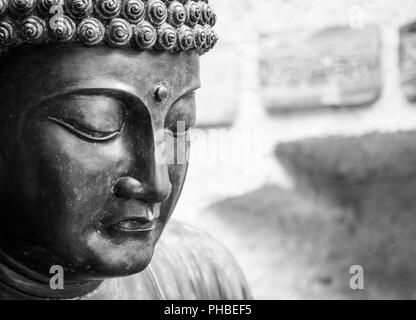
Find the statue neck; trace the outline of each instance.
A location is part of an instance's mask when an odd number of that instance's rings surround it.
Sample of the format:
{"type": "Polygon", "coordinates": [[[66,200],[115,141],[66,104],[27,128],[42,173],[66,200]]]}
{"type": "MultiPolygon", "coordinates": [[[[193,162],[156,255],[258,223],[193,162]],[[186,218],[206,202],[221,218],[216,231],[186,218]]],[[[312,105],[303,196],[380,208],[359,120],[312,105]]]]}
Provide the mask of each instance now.
{"type": "Polygon", "coordinates": [[[90,293],[99,287],[102,281],[84,281],[80,282],[70,281],[65,281],[64,289],[60,290],[59,289],[55,290],[51,289],[49,282],[51,280],[46,276],[42,275],[28,268],[12,258],[0,249],[0,299],[4,296],[17,299],[70,299],[79,298],[90,293]]]}

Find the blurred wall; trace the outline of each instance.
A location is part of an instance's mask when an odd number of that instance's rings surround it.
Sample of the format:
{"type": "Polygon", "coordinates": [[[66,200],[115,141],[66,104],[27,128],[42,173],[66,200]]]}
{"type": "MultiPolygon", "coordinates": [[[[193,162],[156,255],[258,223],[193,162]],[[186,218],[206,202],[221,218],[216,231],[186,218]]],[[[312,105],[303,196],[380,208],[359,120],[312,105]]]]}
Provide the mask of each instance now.
{"type": "Polygon", "coordinates": [[[214,201],[253,190],[267,183],[275,183],[286,188],[292,187],[292,179],[275,159],[274,150],[277,143],[313,137],[324,137],[330,135],[359,135],[374,131],[392,132],[416,128],[416,106],[405,99],[400,85],[399,62],[399,27],[416,19],[414,0],[379,0],[365,1],[341,0],[337,1],[267,0],[250,1],[246,0],[210,0],[219,18],[215,29],[221,38],[215,49],[201,57],[201,74],[202,86],[197,95],[197,124],[208,129],[202,132],[194,130],[189,175],[182,200],[181,214],[192,219],[196,215],[193,211],[205,208],[214,201]],[[376,104],[361,109],[341,110],[319,110],[307,113],[296,113],[273,117],[267,114],[262,102],[259,71],[259,60],[261,56],[260,35],[266,32],[289,32],[319,29],[338,25],[358,27],[368,25],[378,25],[381,33],[381,65],[383,92],[376,104]],[[203,182],[202,189],[196,186],[203,182]]]}
{"type": "Polygon", "coordinates": [[[206,97],[209,90],[220,82],[222,86],[229,89],[228,94],[213,95],[209,101],[199,101],[199,114],[201,122],[212,110],[212,106],[218,104],[229,96],[234,96],[235,105],[227,107],[236,109],[236,126],[252,127],[265,126],[273,132],[275,138],[280,141],[312,136],[320,136],[330,134],[358,134],[374,130],[391,131],[412,128],[416,125],[416,107],[407,103],[401,92],[398,65],[398,30],[403,24],[416,20],[415,5],[412,0],[384,0],[362,1],[343,0],[339,1],[306,1],[298,0],[282,1],[212,0],[212,5],[217,11],[219,18],[216,30],[220,37],[217,48],[201,59],[203,86],[200,95],[206,97]],[[372,107],[354,112],[319,112],[275,119],[270,119],[265,116],[261,101],[259,81],[259,59],[261,55],[259,43],[259,38],[262,33],[304,31],[340,25],[349,25],[355,28],[375,23],[381,27],[382,53],[383,91],[381,99],[372,107]],[[213,64],[219,69],[229,70],[229,54],[234,59],[233,72],[236,76],[223,78],[211,77],[213,64]]]}
{"type": "MultiPolygon", "coordinates": [[[[209,0],[219,16],[215,29],[221,38],[216,48],[200,58],[202,87],[197,95],[197,121],[200,127],[193,131],[190,168],[182,196],[175,213],[176,217],[196,225],[215,235],[230,248],[239,261],[257,298],[314,298],[351,297],[346,266],[351,263],[348,252],[356,252],[361,246],[361,239],[385,239],[383,229],[376,231],[378,238],[369,234],[365,229],[373,223],[365,224],[354,246],[349,247],[350,231],[341,221],[351,218],[338,208],[322,206],[298,193],[294,179],[280,163],[274,152],[276,145],[301,140],[309,147],[309,138],[324,138],[330,136],[359,136],[373,131],[391,133],[403,130],[410,130],[416,128],[416,104],[409,103],[404,97],[400,83],[399,62],[399,27],[416,20],[415,0],[339,0],[335,1],[319,0],[310,1],[292,0],[209,0]],[[380,28],[381,54],[382,93],[377,102],[364,108],[335,110],[331,109],[316,110],[312,112],[290,113],[273,116],[267,113],[263,104],[259,72],[259,61],[261,56],[260,35],[266,33],[298,33],[336,26],[348,26],[358,29],[367,25],[375,25],[380,28]],[[224,210],[227,206],[233,209],[224,210]]],[[[404,296],[398,281],[397,292],[366,292],[358,297],[413,296],[413,291],[409,289],[404,296]]],[[[383,263],[389,262],[389,253],[380,249],[373,260],[375,268],[383,268],[383,263]]],[[[391,267],[390,281],[395,282],[403,266],[400,262],[391,267]]],[[[399,222],[393,237],[402,234],[400,225],[410,225],[409,219],[399,222]]],[[[380,195],[378,190],[372,198],[376,204],[380,195]]],[[[395,221],[396,217],[389,212],[387,221],[395,221]]],[[[401,185],[399,180],[393,190],[399,190],[401,185]]],[[[382,282],[385,274],[377,272],[382,282]]],[[[325,140],[319,144],[325,150],[325,140]]],[[[344,166],[340,155],[339,166],[344,166]]],[[[371,252],[363,247],[364,254],[371,252]]],[[[404,194],[412,194],[410,188],[404,194]]],[[[370,217],[378,217],[373,211],[370,217]]]]}

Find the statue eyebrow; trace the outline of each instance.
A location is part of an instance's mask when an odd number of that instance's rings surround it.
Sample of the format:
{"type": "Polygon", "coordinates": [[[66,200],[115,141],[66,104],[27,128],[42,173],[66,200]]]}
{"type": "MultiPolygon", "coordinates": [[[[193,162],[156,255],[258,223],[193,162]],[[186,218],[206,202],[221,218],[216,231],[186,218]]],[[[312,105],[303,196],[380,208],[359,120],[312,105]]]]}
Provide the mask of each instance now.
{"type": "MultiPolygon", "coordinates": [[[[64,90],[50,95],[39,101],[33,106],[35,107],[54,100],[68,96],[75,95],[102,95],[116,99],[127,105],[139,105],[151,112],[149,108],[142,98],[140,93],[133,87],[122,82],[115,81],[111,79],[102,79],[98,80],[94,79],[95,80],[88,80],[83,83],[78,83],[75,85],[66,87],[64,90]]],[[[177,99],[171,103],[171,107],[177,102],[197,90],[201,86],[199,81],[194,81],[190,87],[186,88],[179,94],[177,99]]],[[[170,108],[165,111],[170,111],[170,108]]]]}
{"type": "Polygon", "coordinates": [[[71,82],[65,84],[63,89],[57,92],[52,92],[41,101],[43,102],[52,99],[69,95],[74,95],[78,94],[83,95],[106,95],[110,97],[118,98],[123,97],[129,100],[135,100],[143,104],[143,100],[139,91],[138,91],[132,86],[123,82],[114,79],[108,78],[104,78],[97,79],[93,78],[81,81],[71,82]]]}
{"type": "MultiPolygon", "coordinates": [[[[79,94],[80,95],[104,95],[118,99],[137,103],[141,105],[146,106],[138,91],[131,87],[123,83],[118,83],[114,84],[113,81],[110,86],[107,81],[104,81],[103,86],[98,86],[93,84],[87,83],[84,85],[79,85],[72,87],[70,87],[60,92],[51,95],[42,100],[41,103],[54,99],[67,96],[79,94]]],[[[181,99],[194,92],[201,87],[200,83],[196,81],[192,86],[185,89],[179,93],[178,97],[172,104],[172,105],[181,99]]]]}
{"type": "Polygon", "coordinates": [[[50,96],[42,100],[40,104],[57,99],[78,95],[83,96],[105,96],[116,99],[122,102],[129,104],[134,102],[134,104],[139,104],[145,106],[145,104],[139,96],[133,92],[127,91],[122,89],[108,88],[104,88],[106,87],[100,88],[93,87],[89,88],[75,88],[64,91],[50,96]]]}

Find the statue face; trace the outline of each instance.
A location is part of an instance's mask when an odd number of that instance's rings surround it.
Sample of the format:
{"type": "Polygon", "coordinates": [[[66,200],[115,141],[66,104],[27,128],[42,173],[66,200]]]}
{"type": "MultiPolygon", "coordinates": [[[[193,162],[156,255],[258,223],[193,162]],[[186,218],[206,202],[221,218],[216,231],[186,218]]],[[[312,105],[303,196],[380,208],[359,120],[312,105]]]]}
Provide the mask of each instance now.
{"type": "Polygon", "coordinates": [[[199,58],[195,52],[177,54],[148,52],[133,52],[108,48],[86,48],[67,46],[24,48],[7,57],[1,68],[1,120],[4,133],[1,138],[1,194],[5,210],[0,227],[1,249],[16,260],[41,274],[48,274],[52,264],[64,267],[66,279],[99,279],[107,277],[129,275],[143,270],[150,262],[155,245],[175,206],[183,185],[187,168],[187,161],[177,164],[165,161],[157,155],[164,155],[163,133],[168,136],[170,142],[185,141],[185,153],[188,148],[187,131],[195,122],[195,105],[194,92],[199,86],[199,58]],[[175,135],[179,120],[185,130],[175,135]]]}

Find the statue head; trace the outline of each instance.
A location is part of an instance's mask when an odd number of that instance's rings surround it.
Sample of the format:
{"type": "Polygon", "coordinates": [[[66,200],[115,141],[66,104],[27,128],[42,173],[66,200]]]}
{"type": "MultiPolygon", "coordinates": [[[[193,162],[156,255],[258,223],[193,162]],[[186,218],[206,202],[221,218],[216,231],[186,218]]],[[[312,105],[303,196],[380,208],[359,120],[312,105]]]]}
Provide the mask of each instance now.
{"type": "Polygon", "coordinates": [[[189,144],[188,131],[195,123],[195,91],[199,86],[199,56],[211,48],[217,39],[211,27],[215,22],[215,16],[206,1],[112,0],[0,0],[0,41],[2,50],[0,65],[0,119],[2,131],[0,138],[0,193],[2,201],[2,221],[0,225],[0,248],[3,255],[38,274],[48,274],[52,265],[62,265],[68,280],[94,280],[129,275],[142,271],[150,262],[154,248],[178,200],[186,176],[189,144]],[[175,150],[173,160],[165,155],[175,150]]]}

